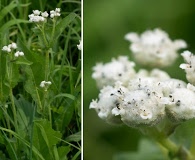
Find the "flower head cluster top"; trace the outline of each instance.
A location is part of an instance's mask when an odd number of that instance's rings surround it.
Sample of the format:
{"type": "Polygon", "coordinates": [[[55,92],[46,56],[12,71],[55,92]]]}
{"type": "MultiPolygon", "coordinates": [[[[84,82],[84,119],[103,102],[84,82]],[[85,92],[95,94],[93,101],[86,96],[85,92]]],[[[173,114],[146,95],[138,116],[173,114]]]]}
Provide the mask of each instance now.
{"type": "MultiPolygon", "coordinates": [[[[46,11],[42,12],[38,10],[33,10],[33,13],[29,15],[29,21],[32,22],[39,23],[37,22],[42,22],[46,21],[46,18],[49,17],[49,13],[46,11]]],[[[56,8],[55,10],[50,11],[50,18],[59,17],[61,15],[60,12],[60,8],[56,8]]]]}
{"type": "MultiPolygon", "coordinates": [[[[187,64],[182,64],[179,66],[187,72],[187,79],[191,82],[187,84],[183,81],[171,78],[166,72],[156,68],[150,71],[143,69],[136,71],[134,70],[135,63],[128,60],[128,57],[124,56],[120,56],[116,59],[112,59],[110,63],[103,64],[99,63],[94,67],[92,77],[96,82],[100,90],[98,99],[94,100],[90,103],[90,108],[95,109],[99,117],[109,123],[114,124],[125,124],[132,127],[137,127],[145,125],[148,126],[153,126],[167,118],[174,123],[195,118],[195,88],[194,84],[195,74],[195,56],[188,51],[181,53],[187,64]]],[[[142,51],[140,49],[138,54],[143,54],[142,57],[147,57],[148,51],[151,50],[151,55],[145,59],[148,62],[142,62],[145,64],[149,62],[155,63],[153,55],[158,47],[159,49],[163,36],[164,40],[162,44],[161,43],[163,58],[161,62],[170,59],[169,54],[176,54],[176,49],[186,46],[185,41],[179,40],[173,42],[169,40],[168,35],[160,30],[156,29],[154,33],[150,31],[143,33],[145,34],[138,39],[137,34],[131,33],[128,38],[135,40],[137,37],[137,44],[141,45],[142,51]],[[152,44],[154,44],[154,51],[152,51],[152,44]],[[166,52],[164,48],[162,48],[166,46],[166,52]]],[[[175,57],[178,55],[171,55],[171,57],[175,57]]]]}
{"type": "Polygon", "coordinates": [[[179,49],[186,48],[187,45],[186,45],[185,41],[181,40],[176,40],[172,41],[169,37],[168,34],[160,29],[153,29],[155,30],[150,30],[146,31],[139,36],[137,33],[132,32],[125,35],[125,39],[131,42],[130,49],[134,55],[136,61],[141,64],[153,67],[165,67],[170,66],[174,62],[177,57],[177,52],[179,49]]]}
{"type": "MultiPolygon", "coordinates": [[[[12,52],[13,50],[17,49],[17,44],[16,43],[12,43],[7,46],[3,46],[2,50],[8,53],[12,52]]],[[[24,56],[24,53],[20,51],[18,51],[14,53],[14,55],[15,57],[24,56]]]]}

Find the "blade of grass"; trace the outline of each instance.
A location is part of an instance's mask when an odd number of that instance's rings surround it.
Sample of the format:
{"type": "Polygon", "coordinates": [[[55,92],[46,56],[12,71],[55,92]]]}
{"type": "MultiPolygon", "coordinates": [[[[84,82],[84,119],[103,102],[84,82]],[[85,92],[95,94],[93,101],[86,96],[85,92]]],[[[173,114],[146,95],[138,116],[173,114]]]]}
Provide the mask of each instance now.
{"type": "Polygon", "coordinates": [[[9,5],[3,8],[0,12],[0,21],[13,9],[17,6],[16,1],[12,1],[9,5]]]}

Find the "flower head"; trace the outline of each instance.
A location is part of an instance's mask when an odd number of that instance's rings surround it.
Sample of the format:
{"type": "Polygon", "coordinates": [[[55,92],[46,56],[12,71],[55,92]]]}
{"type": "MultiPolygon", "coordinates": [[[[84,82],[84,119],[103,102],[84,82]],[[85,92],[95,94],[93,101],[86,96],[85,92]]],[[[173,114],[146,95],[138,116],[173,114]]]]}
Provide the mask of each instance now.
{"type": "Polygon", "coordinates": [[[129,79],[135,76],[135,72],[134,67],[135,66],[134,62],[129,61],[127,57],[125,56],[120,56],[116,59],[113,58],[111,62],[103,65],[102,63],[97,64],[94,68],[93,66],[93,71],[92,78],[95,79],[98,87],[101,88],[106,85],[114,85],[116,81],[120,81],[125,84],[128,84],[129,79]]]}
{"type": "Polygon", "coordinates": [[[56,8],[54,12],[54,10],[50,11],[50,18],[52,18],[62,15],[60,13],[61,9],[60,8],[56,8]]]}
{"type": "Polygon", "coordinates": [[[51,82],[49,81],[41,81],[40,86],[42,88],[46,88],[47,89],[51,84],[51,82]]]}
{"type": "Polygon", "coordinates": [[[8,46],[3,46],[2,50],[9,53],[10,51],[11,53],[11,48],[8,46]]]}
{"type": "Polygon", "coordinates": [[[24,56],[24,53],[20,51],[17,51],[14,55],[15,57],[24,56]]]}
{"type": "Polygon", "coordinates": [[[79,44],[77,46],[78,49],[81,50],[82,50],[82,40],[79,40],[79,44]]]}
{"type": "Polygon", "coordinates": [[[177,57],[177,50],[181,49],[186,47],[186,43],[182,40],[178,40],[172,41],[169,37],[167,33],[159,29],[153,29],[155,30],[150,30],[146,31],[139,36],[137,33],[129,33],[125,35],[125,39],[131,42],[130,49],[133,53],[136,60],[138,62],[143,65],[147,65],[153,67],[165,67],[170,65],[174,62],[177,57]]]}
{"type": "Polygon", "coordinates": [[[164,104],[166,104],[166,108],[167,114],[172,120],[177,121],[189,120],[190,119],[195,118],[195,92],[187,88],[176,88],[173,93],[169,95],[166,99],[167,99],[164,104]]]}
{"type": "Polygon", "coordinates": [[[193,84],[195,84],[195,55],[194,55],[190,52],[189,51],[185,51],[180,55],[182,55],[186,63],[181,64],[180,67],[180,68],[184,69],[186,73],[186,77],[189,82],[193,84]]]}
{"type": "Polygon", "coordinates": [[[3,46],[2,50],[9,53],[9,51],[10,53],[12,49],[16,49],[17,48],[17,44],[13,42],[7,46],[3,46]]]}

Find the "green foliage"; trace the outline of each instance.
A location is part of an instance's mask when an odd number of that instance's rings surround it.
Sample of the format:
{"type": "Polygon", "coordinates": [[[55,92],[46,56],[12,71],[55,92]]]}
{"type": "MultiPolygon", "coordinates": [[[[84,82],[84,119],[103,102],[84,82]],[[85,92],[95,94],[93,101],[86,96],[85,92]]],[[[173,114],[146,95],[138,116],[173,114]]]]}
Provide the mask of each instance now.
{"type": "Polygon", "coordinates": [[[144,160],[142,159],[147,160],[168,160],[168,158],[167,158],[163,155],[161,150],[160,150],[158,145],[151,141],[146,139],[141,139],[139,145],[138,150],[137,152],[125,153],[121,153],[115,156],[114,156],[113,160],[144,160]]]}
{"type": "Polygon", "coordinates": [[[68,2],[69,9],[63,2],[51,1],[47,0],[41,1],[21,1],[23,0],[9,2],[5,0],[0,2],[0,20],[1,24],[0,29],[0,119],[0,159],[5,160],[59,160],[80,159],[81,155],[81,119],[80,114],[81,106],[80,102],[81,96],[81,80],[80,75],[81,65],[80,60],[81,56],[77,46],[79,43],[81,31],[81,23],[80,19],[81,13],[81,5],[68,2]],[[29,22],[28,16],[32,11],[37,9],[43,11],[55,10],[55,8],[61,8],[61,16],[53,19],[48,18],[48,21],[43,24],[37,24],[29,22]],[[17,51],[22,51],[25,56],[14,57],[15,50],[9,53],[2,51],[2,47],[13,42],[17,43],[17,51]],[[51,85],[47,88],[39,86],[42,81],[51,81],[51,85]]]}

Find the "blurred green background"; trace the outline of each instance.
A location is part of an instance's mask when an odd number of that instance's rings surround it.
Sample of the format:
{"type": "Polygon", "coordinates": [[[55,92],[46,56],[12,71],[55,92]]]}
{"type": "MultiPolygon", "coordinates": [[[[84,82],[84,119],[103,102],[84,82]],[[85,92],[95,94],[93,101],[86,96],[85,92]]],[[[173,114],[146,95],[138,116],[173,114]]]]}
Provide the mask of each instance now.
{"type": "MultiPolygon", "coordinates": [[[[100,119],[98,117],[94,110],[89,110],[89,104],[92,99],[96,99],[99,92],[94,81],[91,77],[92,71],[92,67],[98,62],[108,62],[112,57],[116,57],[119,55],[127,55],[131,56],[129,49],[129,42],[124,40],[124,35],[129,32],[136,32],[141,33],[148,29],[160,28],[168,33],[172,39],[184,39],[188,45],[187,49],[193,52],[195,51],[195,0],[121,0],[123,1],[115,0],[100,0],[96,1],[92,0],[83,0],[84,4],[84,50],[83,55],[84,59],[83,63],[84,63],[84,108],[84,160],[111,160],[115,154],[122,152],[136,151],[139,140],[142,136],[137,130],[129,128],[125,126],[121,127],[111,126],[100,119]]],[[[185,80],[185,76],[184,71],[179,68],[179,64],[184,60],[180,57],[174,65],[165,69],[172,77],[185,80]]]]}

